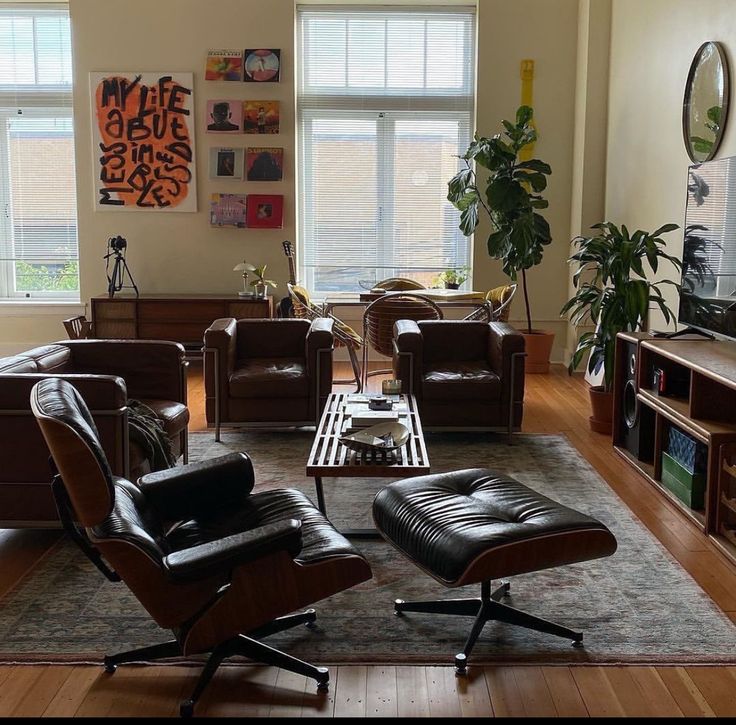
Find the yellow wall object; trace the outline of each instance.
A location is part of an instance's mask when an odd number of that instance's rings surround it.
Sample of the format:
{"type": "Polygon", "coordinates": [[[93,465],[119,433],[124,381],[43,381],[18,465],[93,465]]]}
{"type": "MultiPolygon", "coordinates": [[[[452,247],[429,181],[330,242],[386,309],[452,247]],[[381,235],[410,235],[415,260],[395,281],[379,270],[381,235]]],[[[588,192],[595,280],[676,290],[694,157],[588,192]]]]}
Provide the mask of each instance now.
{"type": "MultiPolygon", "coordinates": [[[[521,90],[521,105],[525,105],[533,108],[533,90],[534,84],[535,62],[533,59],[523,59],[520,64],[521,90]]],[[[525,161],[533,157],[535,147],[536,143],[531,143],[521,149],[519,156],[520,160],[525,161]]],[[[536,119],[533,117],[530,125],[537,131],[536,119]]]]}

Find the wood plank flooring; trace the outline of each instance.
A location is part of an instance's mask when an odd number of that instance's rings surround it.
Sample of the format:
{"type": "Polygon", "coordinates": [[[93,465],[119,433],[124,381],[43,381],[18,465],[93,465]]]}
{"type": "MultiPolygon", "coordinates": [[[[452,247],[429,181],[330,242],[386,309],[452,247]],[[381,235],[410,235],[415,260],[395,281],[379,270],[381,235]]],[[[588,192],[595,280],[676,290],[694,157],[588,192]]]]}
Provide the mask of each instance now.
{"type": "MultiPolygon", "coordinates": [[[[455,678],[452,667],[375,665],[333,667],[330,692],[321,695],[307,679],[270,667],[223,666],[197,708],[197,715],[247,717],[333,717],[590,716],[736,717],[736,667],[553,666],[470,667],[468,678],[455,678]]],[[[726,561],[701,533],[615,455],[607,439],[589,431],[587,389],[580,376],[569,377],[562,366],[554,366],[549,376],[528,376],[523,431],[534,433],[563,433],[726,614],[736,621],[736,568],[726,561]]],[[[97,666],[0,666],[0,716],[175,716],[180,699],[192,689],[199,668],[171,666],[124,666],[110,676],[97,666]]],[[[0,595],[11,589],[60,536],[56,531],[0,531],[0,595]]],[[[189,396],[193,430],[205,429],[201,368],[194,364],[190,371],[189,396]]],[[[371,387],[379,388],[380,378],[371,378],[371,387]]],[[[347,365],[336,374],[348,375],[347,365]]]]}

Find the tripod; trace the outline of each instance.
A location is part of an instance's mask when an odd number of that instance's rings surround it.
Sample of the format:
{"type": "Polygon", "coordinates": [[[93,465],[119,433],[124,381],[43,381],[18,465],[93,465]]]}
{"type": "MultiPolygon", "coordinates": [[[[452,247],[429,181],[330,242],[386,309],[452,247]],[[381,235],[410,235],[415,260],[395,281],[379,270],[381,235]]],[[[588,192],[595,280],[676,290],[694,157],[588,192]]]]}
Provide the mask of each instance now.
{"type": "Polygon", "coordinates": [[[125,251],[127,247],[127,242],[120,237],[108,240],[108,251],[104,258],[106,261],[106,272],[108,283],[108,295],[111,299],[115,293],[125,288],[135,290],[136,297],[139,297],[139,292],[126,261],[125,256],[125,251]],[[124,284],[126,274],[130,282],[129,286],[124,284]],[[110,272],[110,260],[114,258],[112,272],[110,272]]]}

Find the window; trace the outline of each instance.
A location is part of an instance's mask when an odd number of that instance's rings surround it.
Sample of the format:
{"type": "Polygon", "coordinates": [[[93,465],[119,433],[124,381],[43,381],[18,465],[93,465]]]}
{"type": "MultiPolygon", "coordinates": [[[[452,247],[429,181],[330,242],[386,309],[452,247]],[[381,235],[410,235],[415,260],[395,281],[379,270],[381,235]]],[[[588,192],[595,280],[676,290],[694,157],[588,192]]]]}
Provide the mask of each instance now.
{"type": "Polygon", "coordinates": [[[25,4],[0,8],[0,206],[0,299],[79,299],[79,288],[72,97],[71,43],[68,12],[65,6],[47,7],[25,4]]]}
{"type": "Polygon", "coordinates": [[[470,264],[470,241],[458,229],[458,213],[447,200],[447,183],[460,167],[459,157],[470,143],[474,105],[474,14],[472,9],[304,7],[298,11],[298,68],[299,178],[300,280],[315,292],[354,291],[391,276],[409,276],[429,284],[441,270],[470,264]]]}

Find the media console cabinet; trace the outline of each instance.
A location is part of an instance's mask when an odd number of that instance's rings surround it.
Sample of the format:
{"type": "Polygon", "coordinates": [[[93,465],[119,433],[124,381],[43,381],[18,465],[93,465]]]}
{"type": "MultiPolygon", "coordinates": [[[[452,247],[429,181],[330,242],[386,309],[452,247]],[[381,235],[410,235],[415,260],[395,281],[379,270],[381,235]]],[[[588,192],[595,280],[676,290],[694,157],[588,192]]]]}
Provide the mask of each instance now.
{"type": "Polygon", "coordinates": [[[273,298],[269,296],[265,299],[245,298],[234,295],[194,294],[188,295],[160,294],[150,294],[137,297],[131,295],[99,296],[91,298],[91,320],[94,337],[104,339],[154,339],[181,342],[189,352],[196,352],[202,349],[204,332],[215,319],[226,317],[242,318],[269,318],[273,316],[273,298]]]}
{"type": "Polygon", "coordinates": [[[618,453],[687,516],[695,522],[732,561],[736,562],[736,343],[682,338],[671,340],[652,337],[645,333],[620,333],[617,339],[614,390],[613,443],[618,453]],[[706,484],[703,508],[691,509],[662,484],[662,451],[666,449],[670,426],[674,426],[707,448],[706,484]],[[660,395],[655,386],[655,370],[662,370],[672,387],[672,394],[660,395]]]}

